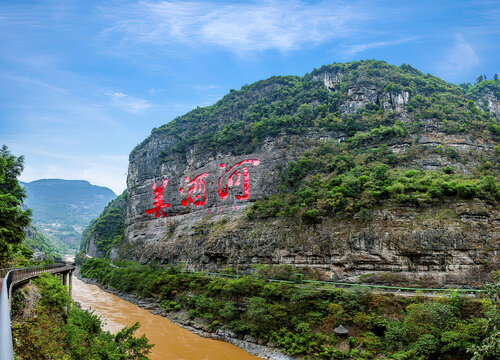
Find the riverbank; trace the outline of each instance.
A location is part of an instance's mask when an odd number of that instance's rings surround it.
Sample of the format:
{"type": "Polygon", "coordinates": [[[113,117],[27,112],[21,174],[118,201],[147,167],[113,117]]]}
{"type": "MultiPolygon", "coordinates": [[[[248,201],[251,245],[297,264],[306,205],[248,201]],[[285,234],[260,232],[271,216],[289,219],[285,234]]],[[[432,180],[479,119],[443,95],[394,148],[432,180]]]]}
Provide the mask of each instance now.
{"type": "Polygon", "coordinates": [[[138,297],[133,294],[129,294],[117,291],[110,287],[98,283],[97,281],[83,277],[77,269],[75,276],[81,281],[87,284],[95,285],[103,291],[116,296],[149,312],[154,315],[158,315],[164,317],[173,323],[191,332],[204,338],[221,341],[234,345],[247,352],[262,359],[271,360],[293,360],[297,359],[281,353],[278,349],[263,345],[248,336],[244,339],[238,338],[235,334],[228,330],[218,329],[214,332],[210,331],[208,326],[199,319],[194,320],[190,319],[187,311],[183,310],[172,312],[168,312],[157,302],[152,299],[146,299],[138,297]]]}
{"type": "MultiPolygon", "coordinates": [[[[489,298],[476,299],[454,292],[439,297],[407,296],[371,292],[364,288],[342,289],[310,283],[298,284],[287,282],[277,282],[253,276],[244,276],[236,278],[214,277],[199,273],[184,272],[178,267],[149,264],[144,265],[123,261],[111,265],[107,259],[89,259],[80,268],[82,274],[123,293],[139,294],[144,299],[155,298],[161,308],[150,311],[168,312],[174,321],[197,327],[212,334],[225,336],[236,334],[239,340],[257,339],[257,344],[278,348],[293,357],[325,360],[354,358],[367,360],[381,357],[415,359],[419,357],[469,359],[468,350],[473,346],[478,346],[492,334],[487,325],[496,307],[489,298]]],[[[147,303],[142,306],[155,306],[147,303]]]]}

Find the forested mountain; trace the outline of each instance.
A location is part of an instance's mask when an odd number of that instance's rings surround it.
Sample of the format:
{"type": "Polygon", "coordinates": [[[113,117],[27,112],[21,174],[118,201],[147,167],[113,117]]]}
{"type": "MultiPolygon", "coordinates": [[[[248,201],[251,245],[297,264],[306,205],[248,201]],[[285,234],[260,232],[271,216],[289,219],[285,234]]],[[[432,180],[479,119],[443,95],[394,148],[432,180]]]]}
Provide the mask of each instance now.
{"type": "Polygon", "coordinates": [[[78,249],[81,234],[85,226],[89,224],[91,220],[98,216],[107,203],[116,197],[112,190],[104,187],[92,185],[88,181],[78,180],[44,179],[20,184],[26,188],[27,197],[23,205],[33,210],[33,223],[42,231],[55,241],[56,245],[62,249],[78,249]]]}
{"type": "Polygon", "coordinates": [[[289,264],[297,266],[312,266],[323,271],[325,276],[346,280],[389,281],[395,271],[400,281],[425,284],[482,282],[489,270],[498,266],[500,235],[499,188],[500,160],[500,82],[495,80],[457,86],[407,65],[395,66],[380,61],[371,60],[323,66],[304,76],[278,76],[247,85],[238,91],[233,90],[214,105],[196,109],[156,129],[130,155],[123,242],[113,244],[109,257],[166,263],[182,263],[191,268],[218,269],[229,266],[244,269],[256,264],[289,264]]]}

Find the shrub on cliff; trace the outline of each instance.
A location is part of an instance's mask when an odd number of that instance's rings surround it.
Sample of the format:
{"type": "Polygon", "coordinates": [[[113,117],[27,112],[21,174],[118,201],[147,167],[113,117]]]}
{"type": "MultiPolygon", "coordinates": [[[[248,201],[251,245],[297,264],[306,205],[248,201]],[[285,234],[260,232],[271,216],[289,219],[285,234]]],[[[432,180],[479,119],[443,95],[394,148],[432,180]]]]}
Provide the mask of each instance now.
{"type": "Polygon", "coordinates": [[[396,169],[389,166],[395,161],[400,164],[409,160],[402,156],[396,156],[395,160],[386,156],[391,153],[386,146],[380,145],[374,148],[364,149],[354,148],[350,144],[326,143],[307,152],[296,161],[292,161],[282,172],[280,190],[277,194],[261,198],[251,205],[247,214],[249,218],[258,218],[295,216],[307,223],[321,222],[323,218],[337,214],[354,214],[366,209],[370,209],[383,202],[389,200],[397,203],[421,205],[439,203],[445,198],[455,198],[464,199],[479,198],[494,203],[500,200],[500,191],[499,180],[489,173],[489,169],[479,170],[473,175],[467,175],[450,172],[448,168],[437,171],[409,169],[411,170],[396,169]]]}

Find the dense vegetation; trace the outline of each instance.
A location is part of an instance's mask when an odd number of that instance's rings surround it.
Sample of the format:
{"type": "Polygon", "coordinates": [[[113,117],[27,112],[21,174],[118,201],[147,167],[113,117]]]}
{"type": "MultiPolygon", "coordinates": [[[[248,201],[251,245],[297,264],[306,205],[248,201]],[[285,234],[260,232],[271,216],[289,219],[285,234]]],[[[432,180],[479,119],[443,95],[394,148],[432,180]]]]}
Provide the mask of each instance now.
{"type": "Polygon", "coordinates": [[[17,178],[23,170],[24,156],[17,157],[11,154],[7,147],[4,144],[0,150],[0,266],[3,267],[13,258],[15,253],[26,249],[22,244],[25,237],[25,228],[30,222],[31,211],[21,209],[21,203],[26,196],[24,190],[19,184],[17,178]]]}
{"type": "Polygon", "coordinates": [[[240,336],[249,335],[266,343],[276,345],[288,354],[314,359],[371,359],[383,355],[391,359],[497,359],[500,354],[498,343],[500,311],[499,306],[500,278],[496,276],[497,283],[489,285],[489,297],[478,300],[454,293],[438,298],[396,296],[389,294],[372,293],[358,289],[346,290],[328,287],[321,288],[315,285],[270,282],[258,277],[245,276],[240,278],[212,278],[202,274],[181,272],[179,268],[120,262],[113,266],[105,259],[89,259],[81,267],[82,275],[97,280],[122,292],[130,292],[159,301],[167,311],[185,311],[194,321],[203,321],[209,330],[214,331],[219,328],[231,331],[240,336]],[[333,331],[339,324],[349,328],[349,335],[336,335],[333,331]]]}
{"type": "MultiPolygon", "coordinates": [[[[381,61],[370,60],[347,63],[336,63],[322,67],[303,77],[293,76],[277,76],[245,86],[239,91],[232,90],[213,106],[196,109],[158,128],[153,129],[152,134],[169,134],[177,140],[175,146],[164,150],[160,157],[164,160],[176,155],[185,156],[186,150],[196,144],[206,151],[223,151],[238,155],[252,152],[268,137],[273,137],[280,133],[299,134],[309,130],[345,132],[349,138],[360,132],[369,132],[376,128],[393,126],[397,119],[390,106],[387,106],[388,96],[395,96],[406,91],[410,97],[406,108],[411,118],[411,132],[423,131],[425,119],[437,119],[446,133],[470,133],[500,139],[500,124],[486,112],[478,110],[471,99],[476,100],[482,96],[487,88],[493,89],[498,98],[499,80],[484,81],[473,86],[461,87],[441,80],[429,74],[425,75],[409,65],[394,66],[381,61]],[[379,99],[355,114],[342,112],[341,107],[349,96],[349,90],[358,87],[374,87],[379,99]],[[339,74],[340,82],[332,89],[327,89],[318,77],[325,71],[339,74]]],[[[141,148],[141,144],[134,149],[133,153],[141,148]]]]}
{"type": "Polygon", "coordinates": [[[55,244],[44,234],[31,224],[31,209],[23,209],[22,203],[26,196],[25,190],[20,184],[17,178],[23,170],[23,166],[24,156],[17,157],[11,154],[7,147],[4,144],[0,150],[0,267],[9,267],[28,266],[34,263],[32,257],[34,251],[42,251],[46,253],[45,263],[49,263],[58,258],[57,254],[61,249],[55,244]]]}
{"type": "MultiPolygon", "coordinates": [[[[412,156],[425,156],[437,152],[452,158],[459,157],[453,148],[445,148],[441,146],[431,149],[415,145],[402,155],[393,154],[386,144],[362,147],[360,143],[366,141],[367,135],[359,133],[343,143],[326,143],[307,152],[296,161],[291,161],[281,175],[281,190],[276,194],[257,200],[248,213],[249,217],[299,216],[306,221],[319,221],[323,217],[337,213],[352,214],[367,210],[387,200],[403,204],[407,203],[419,206],[440,203],[445,199],[465,199],[480,198],[495,204],[500,198],[500,186],[498,178],[500,154],[483,159],[473,175],[458,174],[453,166],[444,166],[438,171],[404,169],[405,165],[410,162],[412,156]]],[[[397,124],[392,128],[372,130],[369,135],[381,139],[405,134],[406,130],[402,124],[397,124]]]]}
{"type": "Polygon", "coordinates": [[[13,323],[12,327],[15,353],[18,358],[26,360],[45,359],[77,359],[81,360],[114,359],[118,360],[141,359],[148,359],[147,355],[152,347],[145,336],[136,339],[133,334],[139,326],[138,322],[130,328],[125,328],[115,335],[105,332],[101,328],[101,320],[95,315],[87,311],[82,310],[73,303],[65,288],[57,278],[48,274],[44,274],[32,282],[41,296],[34,306],[24,301],[26,297],[33,296],[33,291],[27,289],[14,293],[13,312],[13,323]],[[33,308],[24,308],[31,305],[33,308]]]}
{"type": "Polygon", "coordinates": [[[33,262],[31,258],[34,251],[42,251],[46,253],[48,262],[58,258],[57,254],[62,249],[31,223],[31,210],[23,208],[22,204],[26,196],[25,190],[17,179],[23,169],[24,156],[17,157],[11,154],[5,144],[0,150],[0,266],[4,267],[27,266],[32,265],[33,262]]]}
{"type": "Polygon", "coordinates": [[[97,248],[103,255],[107,255],[110,248],[113,244],[119,244],[123,240],[124,230],[124,212],[127,195],[125,190],[120,196],[110,202],[102,212],[99,217],[95,219],[87,226],[82,235],[82,240],[80,250],[84,252],[88,246],[91,238],[93,239],[97,248]]]}
{"type": "Polygon", "coordinates": [[[485,94],[489,93],[498,98],[500,98],[500,83],[497,76],[495,80],[484,80],[478,79],[478,82],[473,86],[470,84],[461,84],[461,87],[465,90],[468,97],[475,101],[481,100],[485,94]]]}

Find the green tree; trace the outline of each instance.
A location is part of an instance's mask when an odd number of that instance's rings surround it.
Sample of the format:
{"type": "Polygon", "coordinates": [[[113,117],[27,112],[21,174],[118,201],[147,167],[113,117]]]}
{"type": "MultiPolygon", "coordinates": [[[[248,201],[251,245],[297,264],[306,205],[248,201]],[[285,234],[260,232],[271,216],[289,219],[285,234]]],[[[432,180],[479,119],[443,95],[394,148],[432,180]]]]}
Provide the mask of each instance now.
{"type": "Polygon", "coordinates": [[[418,303],[407,306],[407,314],[404,320],[403,327],[404,331],[406,331],[409,341],[416,341],[423,335],[430,334],[436,336],[440,336],[443,331],[450,330],[457,320],[457,317],[453,310],[452,306],[436,302],[432,302],[428,303],[418,303]]]}
{"type": "Polygon", "coordinates": [[[245,314],[245,317],[249,324],[251,330],[252,330],[257,334],[262,331],[269,329],[269,324],[271,317],[268,312],[268,305],[265,299],[260,297],[250,297],[247,301],[247,310],[245,314]]]}
{"type": "Polygon", "coordinates": [[[32,282],[36,287],[40,295],[40,299],[33,306],[29,320],[21,316],[13,318],[13,337],[23,341],[14,341],[14,349],[17,356],[21,359],[29,360],[40,359],[55,359],[104,360],[147,360],[153,346],[145,336],[135,337],[134,334],[140,326],[138,322],[130,327],[125,327],[115,335],[101,329],[101,319],[96,315],[80,308],[74,304],[71,308],[67,308],[72,301],[66,289],[58,278],[49,274],[42,274],[32,282]]]}
{"type": "Polygon", "coordinates": [[[19,184],[17,178],[23,170],[23,166],[24,156],[16,157],[9,152],[7,146],[3,145],[0,151],[0,264],[5,264],[22,242],[25,236],[24,228],[30,223],[31,210],[22,210],[20,206],[23,200],[26,196],[24,190],[19,184]]]}
{"type": "Polygon", "coordinates": [[[492,303],[492,308],[487,315],[488,317],[487,331],[489,335],[484,339],[480,345],[473,345],[468,351],[473,354],[471,360],[491,360],[500,358],[500,271],[493,271],[494,283],[487,283],[485,286],[486,293],[492,303]]]}

